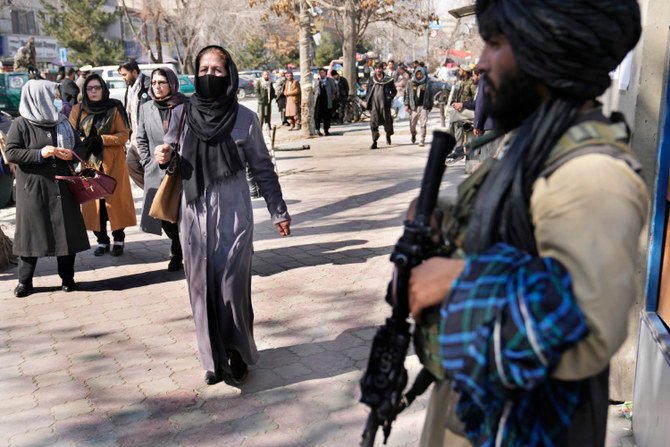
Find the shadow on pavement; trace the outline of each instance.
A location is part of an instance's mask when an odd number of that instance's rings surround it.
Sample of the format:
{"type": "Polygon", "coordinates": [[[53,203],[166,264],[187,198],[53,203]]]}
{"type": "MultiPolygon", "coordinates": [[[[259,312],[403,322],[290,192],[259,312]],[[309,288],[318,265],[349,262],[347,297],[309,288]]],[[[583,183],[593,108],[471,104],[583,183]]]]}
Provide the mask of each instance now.
{"type": "Polygon", "coordinates": [[[161,269],[162,270],[144,272],[113,277],[96,281],[83,281],[77,283],[79,290],[86,291],[99,291],[112,290],[116,291],[125,290],[166,282],[179,281],[184,280],[184,275],[183,270],[178,272],[171,272],[161,269]]]}
{"type": "MultiPolygon", "coordinates": [[[[87,398],[97,408],[110,408],[102,412],[96,411],[79,417],[57,422],[58,442],[92,446],[103,445],[144,446],[175,445],[181,446],[202,445],[242,445],[248,439],[254,445],[281,447],[286,446],[353,445],[349,439],[339,439],[348,433],[357,436],[364,426],[367,409],[357,403],[359,396],[358,379],[367,362],[371,339],[376,331],[375,326],[347,329],[333,340],[303,344],[261,351],[260,359],[250,372],[249,380],[239,390],[223,383],[208,387],[202,383],[201,370],[197,368],[170,374],[167,369],[165,380],[182,374],[193,375],[193,386],[147,397],[131,405],[120,406],[127,398],[115,387],[100,387],[101,379],[85,380],[91,391],[87,398]],[[353,372],[357,374],[334,382],[317,380],[353,372]],[[263,433],[273,434],[266,439],[263,433]],[[259,438],[266,441],[257,445],[259,438]]],[[[107,359],[99,356],[89,360],[88,368],[107,359]]],[[[93,377],[100,375],[88,369],[78,371],[85,376],[87,372],[93,377]]],[[[45,444],[53,439],[43,438],[45,444]]]]}
{"type": "Polygon", "coordinates": [[[252,259],[252,270],[253,274],[265,277],[296,268],[330,264],[339,265],[362,263],[373,257],[390,253],[393,246],[381,247],[364,247],[341,250],[346,247],[366,244],[368,240],[358,240],[354,239],[336,242],[329,242],[309,244],[256,251],[252,259]]]}

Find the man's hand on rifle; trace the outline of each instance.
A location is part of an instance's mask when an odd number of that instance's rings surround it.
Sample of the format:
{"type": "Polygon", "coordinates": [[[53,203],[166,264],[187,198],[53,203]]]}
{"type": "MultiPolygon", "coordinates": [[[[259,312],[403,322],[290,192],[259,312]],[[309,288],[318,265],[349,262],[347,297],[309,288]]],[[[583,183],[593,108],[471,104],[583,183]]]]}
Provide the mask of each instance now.
{"type": "Polygon", "coordinates": [[[425,261],[412,269],[409,284],[409,299],[410,311],[415,320],[419,320],[422,312],[426,308],[441,304],[448,294],[455,279],[457,279],[464,270],[465,260],[453,259],[438,257],[434,257],[425,261]]]}

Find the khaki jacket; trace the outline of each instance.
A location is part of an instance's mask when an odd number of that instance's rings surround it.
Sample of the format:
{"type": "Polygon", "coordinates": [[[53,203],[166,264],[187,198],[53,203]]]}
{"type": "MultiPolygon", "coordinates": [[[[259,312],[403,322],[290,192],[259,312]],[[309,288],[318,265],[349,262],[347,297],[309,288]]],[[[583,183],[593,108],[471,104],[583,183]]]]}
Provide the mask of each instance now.
{"type": "MultiPolygon", "coordinates": [[[[106,207],[109,218],[110,226],[112,231],[136,225],[136,214],[126,162],[125,145],[129,137],[129,131],[118,111],[116,111],[111,133],[102,135],[103,144],[104,146],[102,168],[105,173],[115,178],[117,182],[115,192],[105,199],[106,207]]],[[[85,203],[81,207],[86,229],[92,231],[100,231],[100,201],[96,200],[85,203]]],[[[72,109],[69,119],[73,126],[76,126],[77,120],[81,105],[77,104],[72,109]]],[[[82,110],[81,120],[89,114],[82,110]]]]}

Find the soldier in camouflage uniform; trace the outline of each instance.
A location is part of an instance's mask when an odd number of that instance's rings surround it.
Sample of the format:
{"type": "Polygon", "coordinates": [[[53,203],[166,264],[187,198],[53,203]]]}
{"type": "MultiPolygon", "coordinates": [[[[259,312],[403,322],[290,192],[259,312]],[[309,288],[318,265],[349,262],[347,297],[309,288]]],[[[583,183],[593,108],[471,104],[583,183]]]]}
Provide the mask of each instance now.
{"type": "Polygon", "coordinates": [[[458,144],[463,144],[463,140],[464,134],[462,125],[466,122],[472,122],[474,119],[474,110],[469,110],[464,108],[463,104],[474,100],[477,90],[477,86],[471,77],[472,69],[468,66],[464,65],[459,68],[458,76],[461,80],[459,84],[458,94],[456,99],[448,109],[448,117],[447,130],[450,134],[454,135],[458,144]]]}

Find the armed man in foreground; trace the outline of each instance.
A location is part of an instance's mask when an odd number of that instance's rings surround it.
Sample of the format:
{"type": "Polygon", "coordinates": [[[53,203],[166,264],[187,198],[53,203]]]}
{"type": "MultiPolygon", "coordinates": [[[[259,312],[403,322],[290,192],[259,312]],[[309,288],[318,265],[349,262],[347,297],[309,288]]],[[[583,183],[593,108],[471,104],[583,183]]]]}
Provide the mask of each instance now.
{"type": "Polygon", "coordinates": [[[473,445],[511,445],[604,446],[608,400],[609,361],[626,338],[628,314],[634,302],[639,237],[647,215],[648,195],[629,143],[628,129],[619,115],[605,118],[596,100],[610,85],[609,74],[635,46],[641,34],[639,6],[635,0],[477,0],[476,11],[480,32],[486,44],[478,64],[484,76],[493,117],[504,137],[495,156],[480,166],[459,188],[456,204],[440,203],[445,215],[441,234],[452,249],[451,258],[433,257],[412,269],[409,293],[411,313],[420,324],[432,306],[441,306],[437,350],[445,377],[434,386],[420,445],[443,446],[446,425],[464,435],[473,445]]]}

